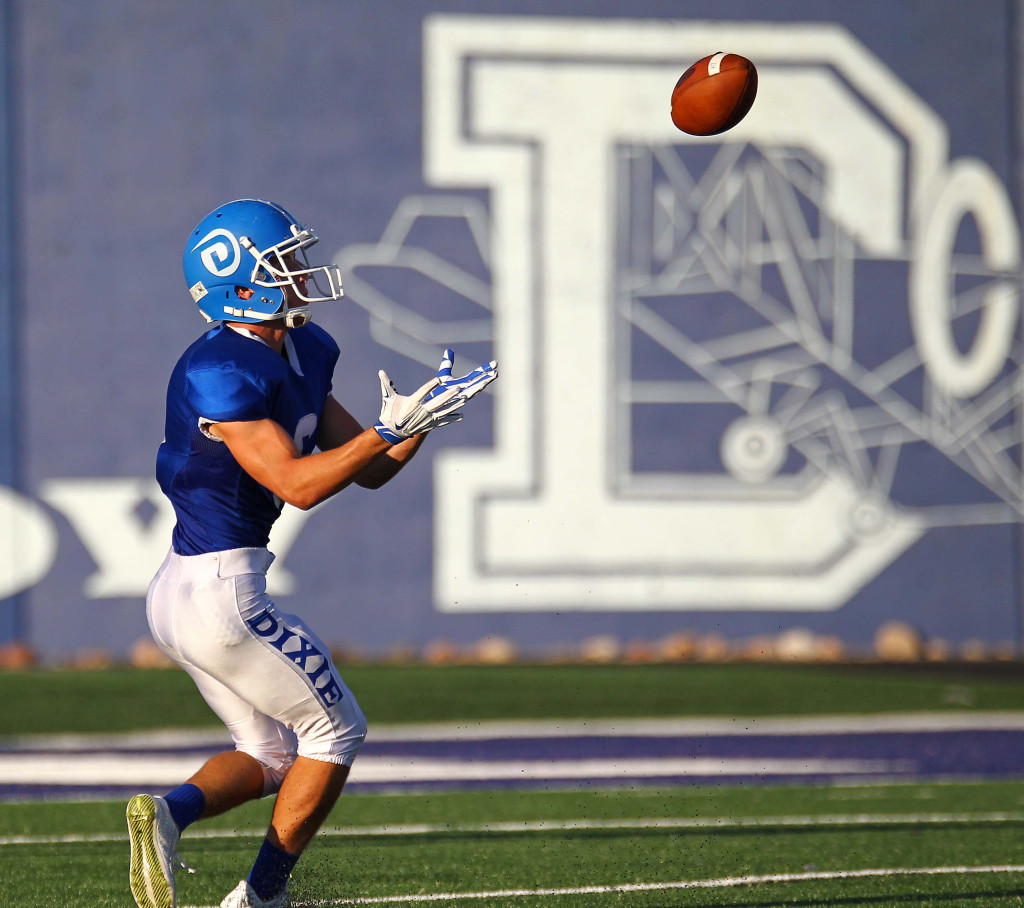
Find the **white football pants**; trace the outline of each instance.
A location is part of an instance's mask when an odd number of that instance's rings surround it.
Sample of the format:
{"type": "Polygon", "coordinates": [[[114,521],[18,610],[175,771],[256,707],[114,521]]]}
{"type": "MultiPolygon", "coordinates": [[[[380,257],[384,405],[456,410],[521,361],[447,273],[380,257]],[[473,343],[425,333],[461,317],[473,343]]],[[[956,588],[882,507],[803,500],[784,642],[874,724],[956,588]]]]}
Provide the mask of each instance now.
{"type": "Polygon", "coordinates": [[[250,754],[265,767],[265,795],[276,791],[296,755],[337,764],[351,765],[366,735],[366,719],[331,661],[329,650],[311,629],[297,617],[280,612],[266,593],[266,572],[275,557],[264,548],[244,548],[192,556],[169,553],[148,589],[147,614],[151,631],[158,645],[193,678],[205,700],[225,723],[238,750],[250,754]]]}

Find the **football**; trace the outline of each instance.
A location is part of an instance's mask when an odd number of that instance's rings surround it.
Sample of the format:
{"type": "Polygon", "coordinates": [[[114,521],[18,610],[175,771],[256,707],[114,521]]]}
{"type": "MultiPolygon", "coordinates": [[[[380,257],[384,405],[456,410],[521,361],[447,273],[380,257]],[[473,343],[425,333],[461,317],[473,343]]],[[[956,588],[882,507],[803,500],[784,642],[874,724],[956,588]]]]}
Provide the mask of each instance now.
{"type": "Polygon", "coordinates": [[[671,117],[675,126],[683,132],[697,136],[710,136],[724,132],[739,123],[750,110],[757,92],[758,78],[756,68],[750,60],[737,54],[719,52],[703,58],[688,68],[676,83],[671,99],[671,117]]]}

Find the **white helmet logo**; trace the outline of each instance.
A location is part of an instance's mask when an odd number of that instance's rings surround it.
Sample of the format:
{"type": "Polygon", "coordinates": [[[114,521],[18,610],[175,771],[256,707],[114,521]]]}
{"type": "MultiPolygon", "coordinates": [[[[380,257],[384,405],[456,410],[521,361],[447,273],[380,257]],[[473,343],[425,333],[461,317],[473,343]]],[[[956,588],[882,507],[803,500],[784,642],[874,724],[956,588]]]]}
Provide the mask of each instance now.
{"type": "Polygon", "coordinates": [[[193,252],[201,246],[217,237],[224,237],[228,242],[221,241],[213,243],[201,251],[200,256],[203,264],[208,271],[217,276],[225,276],[234,273],[238,268],[241,258],[240,250],[238,242],[234,235],[225,229],[218,228],[211,231],[192,248],[193,252]]]}

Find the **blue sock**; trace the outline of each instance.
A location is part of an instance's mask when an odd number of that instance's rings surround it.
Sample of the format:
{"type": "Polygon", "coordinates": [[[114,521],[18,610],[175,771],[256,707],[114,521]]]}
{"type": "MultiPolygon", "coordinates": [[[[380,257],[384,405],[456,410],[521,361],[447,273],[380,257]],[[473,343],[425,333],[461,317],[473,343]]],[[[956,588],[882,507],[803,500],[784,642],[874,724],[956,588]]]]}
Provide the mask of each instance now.
{"type": "Polygon", "coordinates": [[[172,817],[179,830],[183,831],[186,827],[200,818],[205,808],[205,797],[198,787],[189,783],[184,783],[164,796],[172,817]]]}
{"type": "Polygon", "coordinates": [[[265,838],[248,878],[248,881],[260,899],[266,900],[274,897],[283,890],[299,857],[278,848],[265,838]]]}

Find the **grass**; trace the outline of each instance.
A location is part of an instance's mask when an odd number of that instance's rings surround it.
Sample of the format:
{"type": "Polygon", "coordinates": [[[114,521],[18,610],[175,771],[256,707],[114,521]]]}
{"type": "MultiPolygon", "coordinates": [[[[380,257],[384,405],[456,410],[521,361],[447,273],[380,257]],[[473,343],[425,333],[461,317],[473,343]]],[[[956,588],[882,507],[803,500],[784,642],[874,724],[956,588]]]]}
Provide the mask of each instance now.
{"type": "MultiPolygon", "coordinates": [[[[951,867],[1024,866],[1024,776],[1021,781],[833,787],[730,787],[611,790],[345,795],[296,872],[294,895],[300,904],[340,905],[342,899],[463,895],[430,903],[453,906],[576,908],[707,906],[965,906],[979,908],[1024,904],[1024,871],[947,872],[951,867]],[[730,878],[793,874],[739,886],[730,878]],[[508,888],[535,894],[499,895],[508,888]]],[[[351,666],[342,671],[373,722],[640,716],[797,715],[935,710],[1024,710],[1024,690],[1017,667],[684,665],[528,667],[520,668],[351,666]]],[[[0,803],[0,904],[5,908],[43,908],[71,905],[130,908],[123,802],[61,803],[0,803]]],[[[0,735],[77,731],[97,733],[161,727],[216,726],[215,720],[181,671],[0,673],[0,735]]],[[[179,905],[215,906],[247,871],[269,818],[270,802],[251,804],[188,830],[180,851],[200,872],[179,875],[179,905]]]]}
{"type": "MultiPolygon", "coordinates": [[[[1024,864],[1024,782],[819,788],[646,789],[627,791],[344,796],[330,822],[301,862],[293,890],[297,901],[338,904],[342,899],[590,887],[711,881],[699,888],[486,897],[438,900],[437,904],[493,906],[603,906],[966,905],[982,908],[1022,903],[1024,872],[1004,872],[798,880],[739,886],[712,883],[740,876],[786,874],[804,876],[847,871],[1024,864]],[[636,821],[673,820],[698,826],[639,827],[636,821]],[[544,820],[549,828],[520,825],[544,820]]],[[[48,804],[0,806],[0,892],[5,908],[46,908],[71,904],[129,908],[122,804],[48,804]],[[12,835],[37,837],[23,844],[10,844],[12,835]]],[[[186,833],[180,854],[200,872],[178,875],[182,905],[215,905],[248,869],[266,821],[269,805],[255,803],[186,833]]]]}
{"type": "MultiPolygon", "coordinates": [[[[372,723],[545,718],[613,718],[636,715],[651,717],[727,715],[748,716],[832,714],[970,709],[989,710],[1024,710],[1024,685],[1019,666],[874,666],[842,666],[669,664],[659,665],[481,667],[477,666],[347,666],[341,671],[372,723]]],[[[106,671],[41,671],[0,674],[0,736],[60,732],[122,731],[168,727],[216,727],[219,722],[198,695],[188,675],[176,669],[148,671],[117,669],[106,671]]]]}

